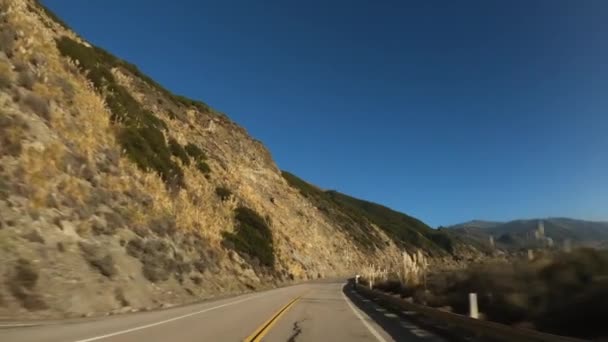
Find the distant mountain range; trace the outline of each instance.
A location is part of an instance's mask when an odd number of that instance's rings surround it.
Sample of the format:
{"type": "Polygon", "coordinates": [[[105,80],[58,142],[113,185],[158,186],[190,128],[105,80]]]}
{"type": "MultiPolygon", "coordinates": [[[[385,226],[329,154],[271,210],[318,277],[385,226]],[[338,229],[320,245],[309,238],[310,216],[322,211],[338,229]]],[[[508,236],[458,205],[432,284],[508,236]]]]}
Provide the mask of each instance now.
{"type": "Polygon", "coordinates": [[[506,222],[501,222],[474,220],[448,227],[450,234],[459,237],[464,240],[478,244],[488,244],[492,236],[498,247],[507,248],[522,248],[534,246],[540,244],[548,244],[549,239],[556,246],[564,244],[567,239],[574,245],[585,246],[608,247],[608,222],[589,221],[566,218],[547,218],[545,219],[535,219],[517,220],[506,222]],[[539,225],[544,229],[542,236],[538,236],[539,225]]]}

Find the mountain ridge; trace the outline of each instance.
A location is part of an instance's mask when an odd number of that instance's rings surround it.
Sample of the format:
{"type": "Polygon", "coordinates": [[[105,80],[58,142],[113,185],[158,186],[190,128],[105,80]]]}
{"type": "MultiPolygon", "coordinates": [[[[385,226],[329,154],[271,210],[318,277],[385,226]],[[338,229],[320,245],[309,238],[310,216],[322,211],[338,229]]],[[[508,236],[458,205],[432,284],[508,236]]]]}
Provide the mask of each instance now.
{"type": "Polygon", "coordinates": [[[496,222],[483,221],[475,220],[451,226],[447,228],[454,233],[480,241],[484,240],[489,242],[490,236],[494,237],[498,242],[503,242],[503,247],[522,247],[533,246],[538,239],[535,232],[542,222],[544,231],[543,236],[547,238],[551,238],[552,243],[558,243],[563,244],[567,240],[576,244],[588,246],[601,246],[603,242],[608,241],[608,222],[576,219],[564,217],[548,217],[550,218],[526,219],[518,219],[500,223],[496,222]]]}

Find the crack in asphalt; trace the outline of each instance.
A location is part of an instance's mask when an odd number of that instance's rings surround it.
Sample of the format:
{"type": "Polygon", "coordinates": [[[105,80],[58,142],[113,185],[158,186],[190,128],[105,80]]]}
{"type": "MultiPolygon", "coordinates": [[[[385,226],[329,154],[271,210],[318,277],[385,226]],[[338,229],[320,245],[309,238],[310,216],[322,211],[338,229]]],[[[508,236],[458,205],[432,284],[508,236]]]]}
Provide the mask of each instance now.
{"type": "Polygon", "coordinates": [[[302,333],[302,329],[299,321],[295,321],[292,330],[292,334],[287,341],[288,342],[295,342],[298,335],[299,335],[302,333]]]}

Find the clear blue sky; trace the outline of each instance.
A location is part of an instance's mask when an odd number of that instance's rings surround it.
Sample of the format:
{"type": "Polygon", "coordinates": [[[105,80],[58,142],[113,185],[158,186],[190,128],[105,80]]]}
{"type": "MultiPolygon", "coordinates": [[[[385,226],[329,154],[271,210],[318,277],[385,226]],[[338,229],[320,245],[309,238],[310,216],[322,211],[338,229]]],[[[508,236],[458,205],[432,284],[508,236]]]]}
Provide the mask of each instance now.
{"type": "Polygon", "coordinates": [[[274,1],[42,0],[49,7],[88,40],[133,63],[174,92],[202,100],[224,112],[268,146],[280,168],[289,170],[312,183],[390,206],[417,217],[434,226],[451,224],[475,218],[498,220],[532,217],[561,216],[608,220],[608,0],[439,1],[274,1]]]}

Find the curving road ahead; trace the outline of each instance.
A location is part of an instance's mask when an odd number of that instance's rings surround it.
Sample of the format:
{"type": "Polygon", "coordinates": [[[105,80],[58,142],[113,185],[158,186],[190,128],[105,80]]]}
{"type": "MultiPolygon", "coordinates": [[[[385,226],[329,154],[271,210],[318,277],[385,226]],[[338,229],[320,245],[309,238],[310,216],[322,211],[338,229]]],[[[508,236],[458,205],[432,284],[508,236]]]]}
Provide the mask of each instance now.
{"type": "Polygon", "coordinates": [[[320,341],[378,342],[401,341],[443,341],[439,337],[414,325],[404,315],[392,313],[378,306],[372,301],[359,297],[345,282],[328,282],[299,285],[160,311],[148,312],[92,319],[87,319],[25,327],[1,327],[0,332],[0,341],[23,342],[35,341],[62,342],[126,342],[141,341],[152,342],[251,341],[285,342],[320,341]]]}

